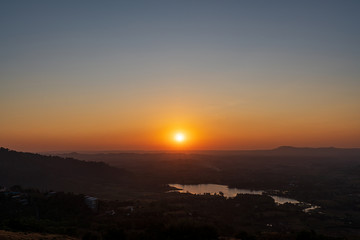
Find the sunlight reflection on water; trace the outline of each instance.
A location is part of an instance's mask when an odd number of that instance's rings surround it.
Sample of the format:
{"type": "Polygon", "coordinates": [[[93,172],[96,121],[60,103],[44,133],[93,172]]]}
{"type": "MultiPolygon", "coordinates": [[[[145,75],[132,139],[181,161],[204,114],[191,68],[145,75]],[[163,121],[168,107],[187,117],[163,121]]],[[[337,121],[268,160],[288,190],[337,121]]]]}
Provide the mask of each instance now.
{"type": "Polygon", "coordinates": [[[245,189],[229,188],[229,187],[225,185],[211,184],[203,184],[189,185],[173,184],[169,184],[169,186],[173,187],[178,188],[177,192],[183,193],[187,193],[188,192],[194,194],[203,194],[207,193],[214,194],[219,194],[219,192],[223,192],[224,196],[229,198],[236,197],[237,194],[250,194],[259,195],[263,194],[264,191],[254,190],[245,189]]]}
{"type": "MultiPolygon", "coordinates": [[[[229,188],[229,187],[225,185],[211,184],[199,184],[189,185],[173,184],[169,184],[170,187],[173,187],[179,189],[174,191],[182,193],[200,194],[204,194],[208,193],[214,195],[214,194],[218,194],[221,192],[223,193],[224,197],[231,198],[236,197],[237,194],[248,194],[261,195],[265,193],[265,191],[261,190],[240,189],[236,188],[229,188]]],[[[283,197],[278,196],[270,195],[274,200],[276,204],[283,204],[288,203],[295,204],[299,204],[300,202],[294,199],[283,197]]]]}

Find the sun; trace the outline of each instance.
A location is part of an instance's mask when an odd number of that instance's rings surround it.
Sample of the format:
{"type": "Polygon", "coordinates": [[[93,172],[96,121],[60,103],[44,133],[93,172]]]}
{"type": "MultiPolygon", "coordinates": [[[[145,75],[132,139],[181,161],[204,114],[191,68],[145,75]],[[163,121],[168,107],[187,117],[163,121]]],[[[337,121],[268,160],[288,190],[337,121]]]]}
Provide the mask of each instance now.
{"type": "Polygon", "coordinates": [[[184,140],[185,142],[185,135],[184,134],[179,132],[180,133],[176,133],[174,136],[174,140],[179,143],[183,142],[184,140]]]}

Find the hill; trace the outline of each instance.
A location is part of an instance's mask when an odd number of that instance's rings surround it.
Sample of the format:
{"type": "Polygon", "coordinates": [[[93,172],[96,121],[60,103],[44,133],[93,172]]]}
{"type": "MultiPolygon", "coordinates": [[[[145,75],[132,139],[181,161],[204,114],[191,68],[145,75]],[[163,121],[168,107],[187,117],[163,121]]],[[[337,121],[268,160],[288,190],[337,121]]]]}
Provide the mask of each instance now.
{"type": "Polygon", "coordinates": [[[106,186],[118,185],[120,186],[126,184],[131,174],[123,169],[110,166],[103,162],[89,162],[73,159],[75,158],[64,158],[56,156],[46,156],[38,154],[19,152],[14,151],[4,148],[0,148],[0,184],[5,186],[20,185],[26,187],[33,187],[43,189],[61,190],[78,192],[82,193],[99,192],[106,186]]]}

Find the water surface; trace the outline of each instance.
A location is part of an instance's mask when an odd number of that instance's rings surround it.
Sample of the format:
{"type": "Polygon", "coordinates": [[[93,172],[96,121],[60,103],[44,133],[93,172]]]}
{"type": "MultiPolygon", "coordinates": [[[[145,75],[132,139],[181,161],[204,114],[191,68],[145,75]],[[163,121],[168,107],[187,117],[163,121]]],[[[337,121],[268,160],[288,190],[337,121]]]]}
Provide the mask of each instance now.
{"type": "Polygon", "coordinates": [[[264,191],[254,190],[245,189],[231,188],[225,185],[211,184],[201,184],[189,185],[173,184],[169,184],[170,187],[174,187],[180,190],[175,190],[176,192],[185,193],[197,194],[197,195],[201,194],[205,194],[208,193],[213,195],[216,194],[223,193],[224,197],[233,198],[231,197],[236,197],[237,194],[250,194],[259,195],[263,194],[264,191]]]}
{"type": "MultiPolygon", "coordinates": [[[[213,184],[199,184],[189,185],[173,184],[169,184],[170,188],[171,187],[177,188],[176,192],[183,193],[189,193],[199,195],[208,193],[213,195],[216,194],[220,194],[222,193],[224,197],[231,198],[236,197],[237,194],[247,194],[260,195],[265,194],[265,191],[261,190],[242,189],[234,188],[229,188],[229,187],[225,185],[213,184]]],[[[276,204],[283,204],[287,203],[296,204],[302,203],[298,201],[299,200],[289,198],[272,195],[270,195],[274,200],[276,204]]]]}

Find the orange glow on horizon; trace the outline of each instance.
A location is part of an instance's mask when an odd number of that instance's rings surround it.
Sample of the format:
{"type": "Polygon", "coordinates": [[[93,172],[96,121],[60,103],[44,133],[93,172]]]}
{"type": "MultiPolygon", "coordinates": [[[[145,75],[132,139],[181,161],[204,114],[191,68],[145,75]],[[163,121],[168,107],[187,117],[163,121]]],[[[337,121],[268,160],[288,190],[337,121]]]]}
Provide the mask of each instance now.
{"type": "MultiPolygon", "coordinates": [[[[332,146],[339,147],[358,147],[360,137],[358,129],[354,127],[355,124],[338,127],[330,121],[328,125],[315,125],[305,124],[295,120],[284,122],[280,117],[271,119],[267,115],[262,116],[267,120],[259,120],[259,116],[248,113],[241,116],[232,116],[232,118],[217,118],[191,113],[174,114],[170,116],[159,113],[155,118],[148,117],[146,122],[141,121],[147,116],[132,116],[133,121],[125,121],[115,115],[113,119],[100,117],[96,120],[102,124],[97,127],[90,122],[80,120],[68,122],[64,121],[58,122],[56,126],[62,126],[62,128],[55,128],[51,125],[46,125],[45,121],[31,122],[10,132],[8,128],[0,138],[0,146],[7,147],[15,150],[40,152],[45,151],[87,151],[94,150],[98,151],[117,150],[127,151],[138,150],[161,151],[220,150],[271,149],[282,145],[320,147],[332,146]],[[180,132],[184,137],[177,136],[180,132]]],[[[57,121],[64,120],[58,117],[57,121]]],[[[308,123],[313,120],[309,118],[308,123]]]]}

